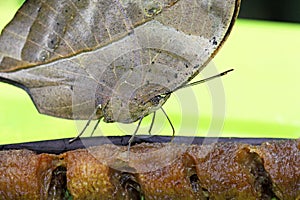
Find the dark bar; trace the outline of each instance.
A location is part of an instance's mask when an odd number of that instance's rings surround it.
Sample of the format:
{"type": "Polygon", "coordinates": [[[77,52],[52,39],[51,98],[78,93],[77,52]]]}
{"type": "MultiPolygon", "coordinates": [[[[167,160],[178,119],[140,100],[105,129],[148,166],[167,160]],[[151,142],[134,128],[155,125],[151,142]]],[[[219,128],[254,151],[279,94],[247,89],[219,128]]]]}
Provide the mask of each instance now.
{"type": "MultiPolygon", "coordinates": [[[[16,144],[12,144],[0,145],[0,150],[22,149],[26,149],[34,151],[38,153],[48,153],[59,154],[68,151],[78,149],[105,144],[112,143],[116,145],[124,146],[128,145],[128,140],[132,137],[128,135],[126,136],[92,137],[85,138],[81,138],[71,143],[69,143],[70,138],[33,142],[20,143],[16,144]]],[[[263,143],[268,141],[281,140],[286,140],[281,138],[244,138],[224,137],[218,138],[196,137],[194,138],[179,136],[175,139],[181,143],[187,143],[198,144],[202,144],[204,140],[209,141],[216,142],[233,142],[249,144],[254,145],[259,145],[263,143]]],[[[136,136],[132,145],[137,144],[144,143],[165,143],[171,141],[172,137],[166,136],[150,136],[148,135],[144,136],[136,136]]]]}

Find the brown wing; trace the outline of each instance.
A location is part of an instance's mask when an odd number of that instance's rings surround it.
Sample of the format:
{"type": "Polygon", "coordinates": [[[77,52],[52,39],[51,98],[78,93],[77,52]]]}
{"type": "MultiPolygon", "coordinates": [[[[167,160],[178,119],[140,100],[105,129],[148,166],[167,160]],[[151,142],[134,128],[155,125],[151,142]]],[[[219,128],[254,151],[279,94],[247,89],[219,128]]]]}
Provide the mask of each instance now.
{"type": "Polygon", "coordinates": [[[0,49],[1,53],[0,60],[0,71],[12,71],[46,63],[62,58],[70,57],[84,51],[88,51],[105,45],[124,36],[129,33],[132,27],[127,22],[125,9],[123,8],[114,1],[101,1],[83,0],[79,1],[71,0],[52,1],[38,0],[27,0],[10,23],[2,32],[0,39],[0,49]]]}
{"type": "MultiPolygon", "coordinates": [[[[80,0],[47,1],[43,0],[27,0],[11,22],[2,32],[0,38],[0,80],[22,86],[30,95],[40,113],[65,118],[87,119],[98,104],[105,105],[112,94],[123,100],[139,86],[148,83],[160,84],[172,91],[176,88],[187,82],[199,72],[209,61],[217,51],[228,35],[238,12],[240,0],[171,0],[149,1],[80,0]]],[[[98,113],[98,118],[103,114],[98,113]]]]}

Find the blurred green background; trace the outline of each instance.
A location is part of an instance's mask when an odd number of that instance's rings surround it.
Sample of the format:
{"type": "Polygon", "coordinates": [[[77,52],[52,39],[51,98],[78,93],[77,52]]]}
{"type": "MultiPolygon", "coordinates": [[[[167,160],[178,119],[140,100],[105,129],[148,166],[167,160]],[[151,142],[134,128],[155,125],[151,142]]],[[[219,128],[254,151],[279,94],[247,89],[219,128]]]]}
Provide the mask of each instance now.
{"type": "MultiPolygon", "coordinates": [[[[226,114],[223,128],[220,134],[224,137],[265,137],[288,138],[300,138],[300,122],[299,118],[300,110],[299,79],[300,70],[299,65],[300,25],[296,23],[285,23],[239,19],[236,24],[228,40],[213,61],[219,72],[232,68],[236,70],[222,79],[227,102],[219,102],[226,107],[226,114]]],[[[25,91],[7,84],[0,83],[0,144],[13,143],[70,137],[75,137],[83,125],[75,121],[60,119],[39,114],[25,91]]],[[[211,128],[212,116],[212,95],[207,84],[201,85],[192,88],[198,104],[193,106],[199,109],[199,116],[181,116],[184,111],[180,106],[180,99],[175,95],[166,103],[165,108],[177,130],[182,126],[181,122],[183,117],[187,117],[191,120],[199,120],[197,128],[197,136],[207,136],[207,131],[211,128]]],[[[22,1],[0,0],[0,30],[10,21],[22,1]]],[[[127,134],[119,130],[121,125],[99,123],[103,131],[109,135],[127,134]]],[[[164,122],[162,132],[171,134],[170,127],[164,122]]],[[[147,128],[151,120],[147,118],[143,123],[141,132],[147,128]]],[[[249,14],[243,6],[241,16],[250,18],[249,14]]],[[[179,134],[184,135],[189,134],[190,128],[186,127],[179,134]]],[[[159,112],[158,121],[164,121],[163,115],[159,112]]],[[[209,68],[210,66],[205,69],[204,74],[208,74],[209,68]]],[[[129,129],[134,131],[134,126],[129,129]]],[[[203,78],[199,75],[198,79],[203,78]]]]}

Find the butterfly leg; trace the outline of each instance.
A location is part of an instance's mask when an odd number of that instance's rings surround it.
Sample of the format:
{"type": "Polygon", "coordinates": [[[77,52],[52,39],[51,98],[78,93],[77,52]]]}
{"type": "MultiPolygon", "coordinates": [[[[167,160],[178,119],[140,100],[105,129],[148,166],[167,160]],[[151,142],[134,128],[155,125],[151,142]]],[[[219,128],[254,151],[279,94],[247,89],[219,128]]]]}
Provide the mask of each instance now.
{"type": "Polygon", "coordinates": [[[143,117],[141,117],[135,130],[133,134],[129,140],[128,143],[128,154],[130,151],[131,143],[132,143],[140,127],[141,123],[143,119],[143,117]]]}
{"type": "Polygon", "coordinates": [[[173,141],[175,134],[175,129],[170,119],[164,109],[161,107],[161,109],[166,117],[172,129],[172,137],[171,141],[173,141]]]}
{"type": "Polygon", "coordinates": [[[101,118],[97,120],[97,122],[94,127],[92,131],[90,136],[92,137],[99,124],[101,120],[101,118]]]}
{"type": "MultiPolygon", "coordinates": [[[[91,116],[89,117],[88,121],[82,130],[77,136],[72,139],[69,140],[69,143],[71,143],[80,138],[87,128],[92,120],[95,116],[99,108],[101,108],[101,105],[98,105],[95,109],[91,116]]],[[[92,133],[93,134],[99,123],[101,118],[100,118],[97,123],[92,133]]]]}
{"type": "Polygon", "coordinates": [[[154,123],[156,115],[156,112],[153,112],[153,115],[151,123],[148,131],[149,135],[151,135],[151,133],[154,123]]]}

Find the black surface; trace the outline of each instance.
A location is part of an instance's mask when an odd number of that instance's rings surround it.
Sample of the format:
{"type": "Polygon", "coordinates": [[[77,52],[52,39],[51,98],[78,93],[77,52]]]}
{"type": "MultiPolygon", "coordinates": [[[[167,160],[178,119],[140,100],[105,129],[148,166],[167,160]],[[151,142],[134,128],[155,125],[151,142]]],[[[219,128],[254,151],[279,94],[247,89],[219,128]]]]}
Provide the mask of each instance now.
{"type": "Polygon", "coordinates": [[[255,19],[270,20],[274,21],[293,22],[300,22],[300,1],[298,0],[290,0],[286,1],[278,0],[242,0],[241,5],[240,15],[239,16],[240,18],[255,19]]]}
{"type": "MultiPolygon", "coordinates": [[[[91,146],[94,146],[103,144],[112,143],[116,145],[120,145],[124,146],[128,145],[128,141],[131,136],[112,136],[108,137],[102,137],[82,138],[75,141],[71,143],[69,143],[70,138],[61,139],[35,142],[22,143],[18,144],[14,144],[0,145],[0,150],[22,149],[26,149],[34,151],[38,153],[50,153],[59,154],[67,151],[84,148],[91,146]]],[[[192,144],[202,144],[204,140],[209,141],[209,140],[213,141],[224,142],[236,142],[250,144],[255,145],[259,145],[264,142],[275,140],[282,140],[284,139],[272,138],[213,138],[201,137],[197,137],[193,139],[192,144]]],[[[154,136],[150,137],[148,136],[140,136],[135,138],[133,145],[139,143],[147,142],[148,143],[153,143],[157,142],[164,143],[171,141],[172,137],[162,136],[154,136]]],[[[180,137],[176,136],[176,141],[180,141],[180,143],[191,143],[191,138],[187,137],[180,137]]]]}

